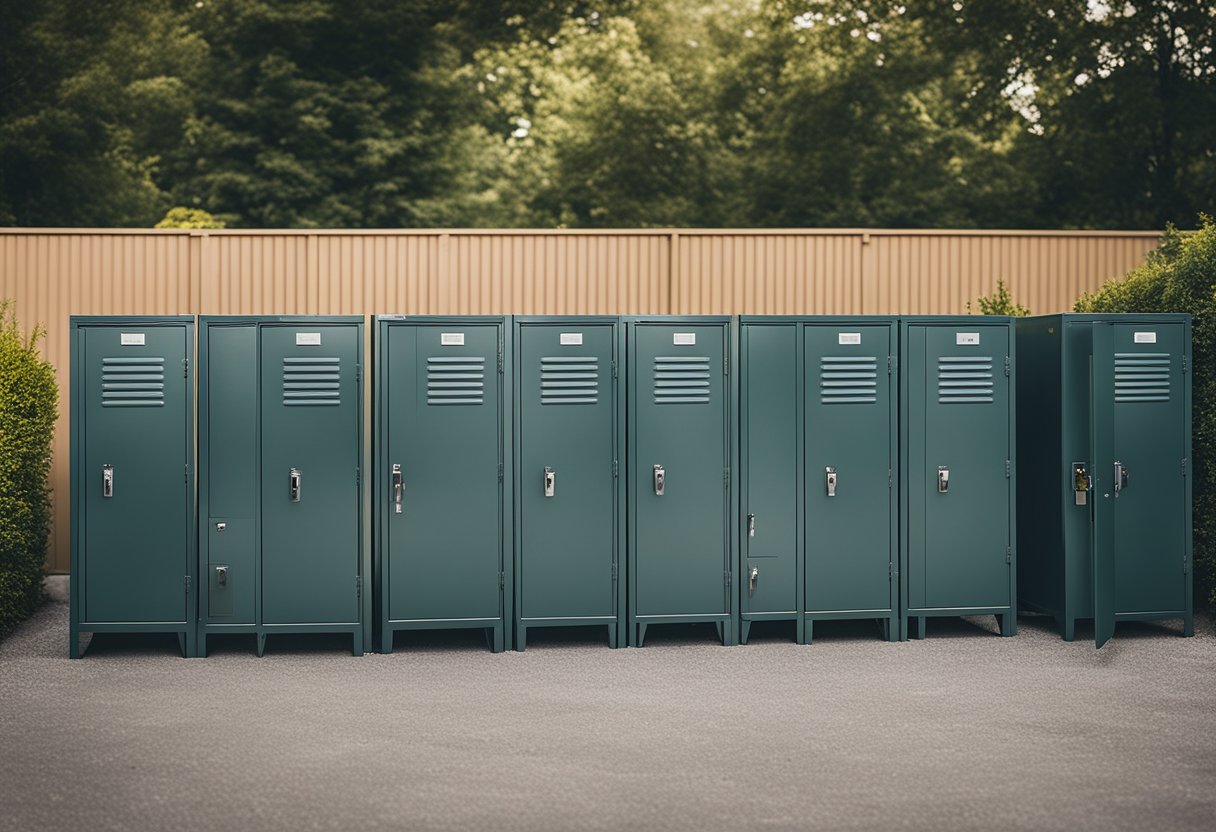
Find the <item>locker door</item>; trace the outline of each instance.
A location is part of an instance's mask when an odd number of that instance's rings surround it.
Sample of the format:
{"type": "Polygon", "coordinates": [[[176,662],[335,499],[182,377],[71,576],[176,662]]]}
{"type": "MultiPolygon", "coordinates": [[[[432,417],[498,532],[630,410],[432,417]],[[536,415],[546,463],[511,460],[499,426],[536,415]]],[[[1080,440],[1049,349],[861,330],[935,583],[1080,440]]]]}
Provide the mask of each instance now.
{"type": "Polygon", "coordinates": [[[495,323],[391,324],[382,353],[387,364],[388,386],[385,395],[389,464],[400,465],[403,484],[401,514],[389,509],[386,574],[389,587],[389,618],[395,621],[499,618],[502,614],[501,560],[502,463],[501,378],[498,367],[501,327],[495,323]]]}
{"type": "Polygon", "coordinates": [[[267,624],[357,623],[357,584],[359,551],[358,450],[360,345],[357,325],[306,324],[261,327],[261,476],[263,621],[267,624]]]}
{"type": "Polygon", "coordinates": [[[80,560],[84,607],[82,622],[185,622],[187,618],[185,580],[189,573],[189,508],[192,495],[186,473],[191,414],[187,407],[187,330],[186,326],[132,326],[94,326],[83,329],[84,387],[80,405],[84,421],[83,478],[80,488],[84,526],[80,560]]]}
{"type": "MultiPolygon", "coordinates": [[[[1103,577],[1109,578],[1113,561],[1113,608],[1119,613],[1149,613],[1179,611],[1185,609],[1186,497],[1182,460],[1186,454],[1182,358],[1185,352],[1185,326],[1180,323],[1094,323],[1095,490],[1099,495],[1096,504],[1095,590],[1101,594],[1103,577]]],[[[1103,615],[1114,629],[1109,600],[1103,615]]]]}
{"type": "Polygon", "coordinates": [[[923,369],[924,388],[920,396],[924,409],[921,449],[914,447],[909,455],[912,488],[921,490],[925,508],[922,538],[909,541],[911,546],[922,547],[924,568],[921,577],[926,608],[1000,607],[1009,605],[1009,486],[1006,463],[1010,460],[1009,377],[1005,375],[1009,330],[1004,325],[924,326],[923,369]]]}
{"type": "Polygon", "coordinates": [[[888,371],[888,357],[893,351],[891,327],[883,325],[853,326],[814,326],[805,327],[806,498],[806,611],[811,612],[889,611],[892,607],[893,515],[891,498],[894,451],[891,440],[893,375],[888,371]]]}
{"type": "Polygon", "coordinates": [[[521,618],[613,616],[616,612],[613,573],[615,562],[615,489],[612,468],[615,450],[615,384],[612,373],[615,341],[613,325],[522,324],[519,344],[520,447],[519,454],[521,521],[521,618]]]}
{"type": "Polygon", "coordinates": [[[631,378],[635,424],[631,473],[635,497],[636,615],[719,615],[729,612],[725,575],[729,568],[728,530],[725,479],[730,446],[726,432],[729,418],[728,390],[723,373],[727,328],[719,324],[636,324],[631,378]],[[655,465],[663,473],[663,494],[657,494],[655,465]]]}

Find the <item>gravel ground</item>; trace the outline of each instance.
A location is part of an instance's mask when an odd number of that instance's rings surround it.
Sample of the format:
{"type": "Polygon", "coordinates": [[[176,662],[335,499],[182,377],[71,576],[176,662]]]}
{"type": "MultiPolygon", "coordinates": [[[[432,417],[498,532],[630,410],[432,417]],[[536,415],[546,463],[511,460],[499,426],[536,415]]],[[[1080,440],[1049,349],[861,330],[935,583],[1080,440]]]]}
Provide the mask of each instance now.
{"type": "Polygon", "coordinates": [[[257,830],[499,829],[512,830],[916,829],[1212,830],[1216,812],[1216,639],[1210,619],[1199,618],[1196,637],[1184,640],[1173,625],[1120,625],[1114,641],[1097,653],[1081,629],[1076,643],[1064,644],[1045,619],[1021,618],[1017,638],[999,639],[992,619],[930,621],[927,641],[884,644],[870,622],[817,623],[812,646],[792,645],[792,626],[754,627],[751,645],[728,649],[714,644],[712,627],[651,628],[645,649],[608,650],[598,631],[532,631],[527,652],[492,655],[477,632],[400,636],[393,656],[350,657],[348,638],[272,636],[263,659],[253,656],[253,637],[214,639],[211,659],[180,660],[174,637],[96,637],[83,661],[67,660],[68,608],[54,600],[0,646],[0,830],[257,830]]]}

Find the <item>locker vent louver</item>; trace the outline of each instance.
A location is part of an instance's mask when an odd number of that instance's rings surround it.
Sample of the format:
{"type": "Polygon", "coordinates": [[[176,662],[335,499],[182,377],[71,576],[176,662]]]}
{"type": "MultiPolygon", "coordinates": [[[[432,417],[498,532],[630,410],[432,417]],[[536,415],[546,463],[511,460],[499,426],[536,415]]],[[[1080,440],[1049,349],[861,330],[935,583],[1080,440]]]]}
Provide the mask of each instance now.
{"type": "Polygon", "coordinates": [[[654,395],[656,404],[703,404],[710,402],[710,359],[706,357],[665,357],[661,356],[654,359],[654,395]]]}
{"type": "Polygon", "coordinates": [[[877,358],[872,356],[852,356],[846,357],[826,356],[821,358],[821,404],[858,404],[875,403],[877,399],[877,358]]]}
{"type": "Polygon", "coordinates": [[[1166,402],[1170,400],[1170,353],[1115,353],[1115,402],[1166,402]]]}
{"type": "Polygon", "coordinates": [[[939,357],[938,372],[938,403],[952,404],[965,403],[990,403],[994,401],[993,365],[991,356],[968,356],[966,357],[939,357]]]}
{"type": "Polygon", "coordinates": [[[427,362],[427,405],[481,405],[484,399],[485,358],[473,356],[455,357],[428,357],[427,362]]]}
{"type": "Polygon", "coordinates": [[[598,357],[574,357],[541,357],[541,401],[543,405],[556,404],[596,404],[598,399],[598,357]]]}
{"type": "Polygon", "coordinates": [[[340,387],[341,359],[336,357],[310,357],[306,358],[283,358],[283,405],[288,406],[340,406],[340,387]]]}
{"type": "Polygon", "coordinates": [[[102,358],[102,407],[160,407],[164,405],[164,357],[159,357],[102,358]]]}

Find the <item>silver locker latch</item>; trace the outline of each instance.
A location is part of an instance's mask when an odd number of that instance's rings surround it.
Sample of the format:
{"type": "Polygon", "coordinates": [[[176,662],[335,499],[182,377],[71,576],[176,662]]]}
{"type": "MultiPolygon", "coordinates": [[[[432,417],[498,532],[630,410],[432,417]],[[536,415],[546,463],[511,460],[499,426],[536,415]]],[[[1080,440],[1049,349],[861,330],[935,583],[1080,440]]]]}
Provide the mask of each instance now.
{"type": "Polygon", "coordinates": [[[656,496],[663,496],[665,487],[665,466],[656,463],[653,467],[653,479],[654,491],[656,496]]]}
{"type": "Polygon", "coordinates": [[[1082,506],[1087,505],[1087,496],[1090,489],[1090,481],[1086,463],[1082,462],[1074,462],[1072,465],[1072,470],[1075,505],[1082,506]]]}
{"type": "Polygon", "coordinates": [[[949,479],[950,473],[948,467],[944,466],[939,466],[937,476],[938,493],[947,493],[949,486],[949,479]]]}
{"type": "Polygon", "coordinates": [[[217,588],[221,589],[226,588],[228,576],[228,566],[216,566],[215,569],[217,588]]]}
{"type": "Polygon", "coordinates": [[[113,466],[106,463],[103,467],[103,497],[108,498],[113,496],[114,473],[113,466]]]}
{"type": "Polygon", "coordinates": [[[392,464],[392,476],[394,507],[394,513],[401,514],[403,509],[403,494],[404,488],[402,468],[400,464],[392,464]]]}
{"type": "Polygon", "coordinates": [[[754,594],[758,577],[758,567],[753,566],[749,571],[749,594],[754,594]]]}
{"type": "Polygon", "coordinates": [[[747,515],[747,528],[749,537],[755,537],[756,521],[754,512],[747,515]]]}
{"type": "Polygon", "coordinates": [[[825,470],[826,476],[826,493],[828,497],[832,497],[836,496],[837,478],[837,474],[836,469],[832,466],[827,466],[825,470]]]}
{"type": "Polygon", "coordinates": [[[222,532],[226,530],[226,522],[216,522],[216,528],[217,532],[222,532]]]}
{"type": "Polygon", "coordinates": [[[289,496],[291,502],[300,502],[301,497],[302,479],[302,472],[296,468],[291,468],[289,475],[289,496]]]}
{"type": "Polygon", "coordinates": [[[555,473],[552,467],[544,466],[544,497],[553,497],[555,493],[555,473]]]}
{"type": "Polygon", "coordinates": [[[1117,460],[1114,464],[1114,474],[1113,483],[1114,497],[1119,498],[1120,494],[1128,485],[1129,475],[1127,466],[1117,460]]]}

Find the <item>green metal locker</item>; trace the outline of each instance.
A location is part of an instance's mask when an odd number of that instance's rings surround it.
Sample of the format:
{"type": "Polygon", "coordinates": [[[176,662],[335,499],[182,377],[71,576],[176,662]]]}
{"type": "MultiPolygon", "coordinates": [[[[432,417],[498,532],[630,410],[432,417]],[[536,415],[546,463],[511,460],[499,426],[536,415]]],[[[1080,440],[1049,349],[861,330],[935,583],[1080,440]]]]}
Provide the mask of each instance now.
{"type": "Polygon", "coordinates": [[[901,498],[903,510],[901,550],[902,636],[907,637],[910,618],[916,621],[916,637],[924,638],[926,617],[993,614],[998,619],[1002,636],[1016,633],[1016,541],[1014,523],[1014,429],[1015,395],[1012,380],[1015,352],[1012,319],[1000,316],[907,317],[901,321],[901,498]]]}
{"type": "Polygon", "coordinates": [[[628,317],[628,435],[630,444],[628,474],[629,527],[629,636],[632,646],[642,646],[649,624],[697,622],[714,622],[724,645],[736,642],[733,566],[735,558],[732,488],[730,470],[734,453],[733,430],[736,395],[730,373],[735,348],[730,317],[628,317]]]}
{"type": "Polygon", "coordinates": [[[798,643],[810,643],[815,620],[876,618],[887,640],[898,639],[896,458],[898,418],[895,373],[899,327],[892,317],[744,317],[740,319],[740,484],[741,496],[740,591],[741,641],[746,642],[752,620],[795,620],[798,643]]]}
{"type": "Polygon", "coordinates": [[[1077,619],[1094,619],[1095,642],[1099,648],[1113,635],[1116,620],[1182,619],[1184,635],[1193,634],[1190,444],[1191,431],[1190,316],[1182,314],[1069,314],[1019,319],[1016,327],[1021,370],[1018,395],[1019,453],[1019,535],[1024,549],[1018,563],[1019,599],[1025,609],[1054,616],[1066,640],[1073,640],[1077,619]]]}
{"type": "Polygon", "coordinates": [[[119,632],[176,632],[183,656],[195,656],[195,577],[193,454],[193,387],[190,364],[194,339],[192,317],[71,317],[71,534],[70,658],[80,658],[80,633],[119,632]]]}
{"type": "Polygon", "coordinates": [[[394,633],[399,630],[485,628],[492,651],[500,652],[508,646],[513,583],[510,550],[512,535],[510,364],[510,330],[506,316],[432,317],[381,316],[377,319],[376,360],[377,469],[374,501],[378,522],[376,554],[381,652],[392,652],[394,633]]]}
{"type": "Polygon", "coordinates": [[[199,648],[205,656],[208,635],[230,633],[254,634],[259,657],[269,634],[327,632],[350,633],[354,655],[361,655],[371,634],[370,596],[362,588],[370,568],[363,489],[363,320],[357,317],[203,317],[200,323],[200,511],[205,520],[198,539],[205,575],[200,594],[199,648]]]}
{"type": "Polygon", "coordinates": [[[528,628],[551,626],[607,626],[610,647],[625,643],[625,584],[620,555],[624,536],[624,482],[619,475],[620,451],[624,444],[624,398],[619,394],[618,365],[624,354],[624,327],[616,317],[518,317],[514,318],[515,438],[515,648],[525,650],[528,628]]]}

